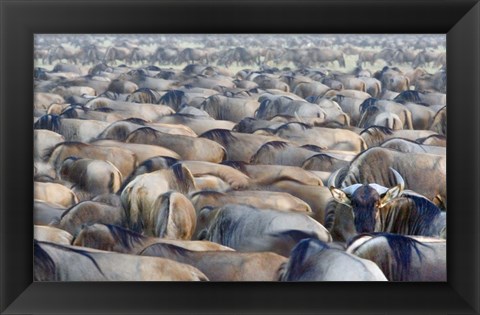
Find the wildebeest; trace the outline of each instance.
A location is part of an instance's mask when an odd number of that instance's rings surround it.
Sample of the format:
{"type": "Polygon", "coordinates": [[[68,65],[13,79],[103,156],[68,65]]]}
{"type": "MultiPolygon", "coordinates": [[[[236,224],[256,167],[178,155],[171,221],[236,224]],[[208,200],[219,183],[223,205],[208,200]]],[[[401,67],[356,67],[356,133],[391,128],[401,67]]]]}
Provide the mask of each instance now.
{"type": "Polygon", "coordinates": [[[82,247],[66,246],[59,245],[52,243],[34,241],[34,270],[33,272],[35,281],[208,281],[208,279],[204,274],[194,267],[165,259],[154,257],[137,256],[86,249],[82,247]]]}
{"type": "Polygon", "coordinates": [[[100,97],[93,99],[86,104],[85,103],[85,107],[93,110],[101,108],[110,108],[117,112],[126,114],[127,118],[139,118],[143,119],[147,121],[156,121],[160,118],[164,116],[173,114],[174,112],[170,107],[162,105],[154,104],[141,104],[135,103],[133,107],[131,102],[114,101],[104,97],[100,97]]]}
{"type": "Polygon", "coordinates": [[[61,229],[50,226],[34,225],[34,240],[41,241],[50,242],[58,244],[70,245],[73,240],[73,236],[69,233],[61,229]]]}
{"type": "Polygon", "coordinates": [[[200,135],[200,138],[203,138],[215,141],[225,148],[226,152],[226,160],[231,160],[249,162],[256,151],[266,143],[276,140],[280,140],[280,138],[273,136],[254,135],[250,134],[234,132],[228,130],[218,129],[214,129],[200,135]]]}
{"type": "Polygon", "coordinates": [[[417,141],[421,138],[430,136],[435,135],[435,132],[428,130],[393,130],[387,127],[383,126],[371,126],[361,131],[360,135],[365,141],[367,146],[370,148],[381,145],[385,141],[392,138],[403,138],[408,140],[417,141]]]}
{"type": "Polygon", "coordinates": [[[197,161],[183,161],[182,164],[186,166],[191,172],[195,177],[210,176],[214,176],[219,178],[229,185],[233,189],[244,189],[251,184],[250,178],[246,175],[240,171],[228,165],[217,164],[209,162],[197,161]]]}
{"type": "Polygon", "coordinates": [[[252,253],[229,251],[193,251],[171,244],[162,244],[158,243],[150,246],[143,250],[139,255],[146,256],[162,257],[193,266],[201,271],[207,276],[210,281],[276,281],[279,267],[286,262],[286,258],[277,254],[268,252],[252,253]]]}
{"type": "Polygon", "coordinates": [[[48,225],[53,221],[57,222],[62,214],[67,208],[56,204],[40,200],[34,200],[33,221],[34,225],[48,225]]]}
{"type": "Polygon", "coordinates": [[[445,106],[436,113],[432,120],[432,122],[430,126],[429,125],[429,129],[439,134],[439,135],[443,135],[446,136],[447,134],[447,116],[446,112],[447,112],[446,106],[445,106]]]}
{"type": "Polygon", "coordinates": [[[82,229],[76,236],[72,245],[87,247],[101,250],[138,255],[142,250],[151,245],[159,243],[164,244],[172,244],[186,249],[192,251],[234,251],[231,248],[207,241],[178,240],[146,236],[118,226],[109,224],[88,224],[84,225],[82,229]]]}
{"type": "Polygon", "coordinates": [[[52,226],[59,228],[68,232],[74,236],[80,231],[83,225],[96,223],[111,224],[125,226],[125,214],[122,208],[98,202],[90,201],[83,201],[74,205],[62,213],[62,214],[59,220],[51,223],[52,226]]]}
{"type": "Polygon", "coordinates": [[[259,106],[259,103],[255,100],[249,99],[228,97],[219,95],[212,95],[206,99],[201,105],[200,108],[206,111],[211,117],[215,119],[226,120],[231,121],[236,123],[240,122],[243,118],[248,117],[253,117],[255,113],[259,106]]]}
{"type": "Polygon", "coordinates": [[[366,128],[377,125],[378,126],[384,126],[393,129],[413,129],[412,114],[406,106],[392,101],[384,100],[379,100],[372,98],[368,98],[360,106],[360,111],[362,115],[357,127],[366,128]],[[387,115],[394,116],[397,118],[399,125],[395,128],[389,124],[383,124],[383,119],[377,119],[382,115],[387,115]]]}
{"type": "Polygon", "coordinates": [[[194,227],[194,220],[195,210],[189,201],[182,194],[187,194],[196,189],[193,176],[189,170],[181,163],[177,163],[168,169],[164,169],[140,175],[135,178],[125,187],[121,193],[122,204],[125,209],[129,228],[137,232],[145,231],[148,235],[154,236],[167,235],[175,235],[175,230],[171,231],[168,227],[180,229],[178,231],[185,239],[191,236],[190,228],[186,225],[185,230],[168,223],[175,218],[185,217],[189,221],[189,225],[194,227]],[[176,194],[169,191],[175,191],[181,194],[176,194]]]}
{"type": "Polygon", "coordinates": [[[234,191],[223,192],[211,191],[202,191],[193,193],[190,197],[190,199],[198,212],[199,211],[206,206],[214,207],[218,207],[225,204],[244,204],[259,208],[275,209],[276,210],[289,211],[310,212],[312,211],[309,205],[302,200],[287,193],[267,191],[234,191]]]}
{"type": "Polygon", "coordinates": [[[193,64],[196,62],[201,62],[208,65],[209,61],[208,52],[205,50],[194,48],[186,48],[177,54],[177,59],[174,61],[179,64],[180,63],[185,62],[188,64],[193,64]]]}
{"type": "Polygon", "coordinates": [[[80,142],[63,142],[56,145],[45,153],[43,159],[52,169],[59,172],[61,165],[66,158],[71,157],[86,158],[102,160],[111,162],[121,173],[124,178],[128,176],[133,171],[137,164],[137,159],[135,155],[132,151],[121,148],[102,147],[80,142]]]}
{"type": "Polygon", "coordinates": [[[445,217],[441,212],[439,208],[426,198],[417,194],[405,193],[401,196],[405,183],[400,174],[390,167],[397,183],[394,187],[388,188],[375,182],[368,184],[354,184],[341,189],[335,187],[336,178],[340,170],[332,174],[329,184],[334,199],[327,207],[325,221],[325,225],[332,234],[334,240],[346,242],[358,233],[386,232],[412,235],[439,236],[445,233],[445,217]]]}
{"type": "Polygon", "coordinates": [[[108,47],[105,53],[103,60],[103,62],[108,63],[116,64],[118,60],[119,61],[128,62],[132,53],[130,49],[126,47],[121,47],[112,46],[108,47]]]}
{"type": "Polygon", "coordinates": [[[347,252],[362,258],[370,260],[376,263],[390,281],[446,281],[446,241],[434,238],[406,236],[386,233],[376,233],[371,235],[367,234],[362,234],[351,241],[351,245],[347,248],[347,252]]]}
{"type": "Polygon", "coordinates": [[[251,164],[266,165],[275,165],[298,166],[298,167],[302,166],[305,161],[319,152],[302,147],[283,141],[269,141],[262,145],[254,154],[249,161],[251,164]]]}
{"type": "Polygon", "coordinates": [[[283,96],[265,99],[261,102],[256,113],[255,114],[255,118],[260,119],[264,119],[268,120],[278,115],[284,115],[297,116],[304,119],[315,118],[320,121],[324,121],[327,115],[325,111],[319,105],[310,103],[305,101],[295,101],[283,96]]]}
{"type": "Polygon", "coordinates": [[[104,139],[113,140],[124,141],[129,134],[135,130],[144,127],[150,127],[158,131],[170,134],[175,134],[189,136],[193,137],[197,136],[195,132],[189,128],[185,126],[181,125],[165,124],[159,123],[149,123],[143,120],[139,119],[127,119],[125,120],[115,121],[106,128],[105,127],[104,131],[97,136],[97,139],[104,139]]]}
{"type": "Polygon", "coordinates": [[[411,140],[400,138],[392,138],[387,140],[380,145],[381,147],[388,148],[407,153],[426,153],[442,155],[446,155],[446,149],[445,147],[429,145],[423,145],[417,142],[411,140]]]}
{"type": "Polygon", "coordinates": [[[79,201],[75,193],[69,188],[59,183],[47,182],[34,182],[34,199],[40,200],[56,204],[57,205],[65,207],[68,207],[75,204],[79,201]]]}
{"type": "Polygon", "coordinates": [[[327,63],[337,61],[339,65],[339,66],[343,67],[347,66],[345,64],[345,59],[342,51],[340,50],[336,50],[328,48],[313,48],[309,50],[309,57],[311,61],[321,63],[327,63]]]}
{"type": "Polygon", "coordinates": [[[366,184],[375,183],[387,187],[391,187],[398,184],[398,176],[392,176],[391,168],[395,169],[401,175],[405,188],[412,190],[433,201],[438,195],[442,200],[446,200],[446,156],[423,153],[405,153],[385,148],[377,147],[373,147],[363,152],[354,159],[351,163],[343,176],[337,176],[336,180],[340,180],[333,185],[339,187],[339,182],[343,188],[355,184],[366,184]]]}
{"type": "Polygon", "coordinates": [[[138,163],[142,163],[144,161],[156,156],[161,156],[170,157],[175,159],[179,159],[180,155],[173,151],[167,148],[158,145],[137,143],[125,142],[118,141],[112,140],[96,140],[91,142],[91,144],[107,148],[119,148],[127,150],[132,152],[135,154],[138,163]]]}
{"type": "Polygon", "coordinates": [[[410,89],[410,80],[404,75],[402,71],[395,67],[391,68],[387,66],[382,69],[382,70],[375,73],[374,77],[382,82],[383,90],[388,90],[396,92],[400,92],[405,91],[410,89]]]}
{"type": "Polygon", "coordinates": [[[156,122],[171,124],[177,124],[186,126],[190,128],[198,135],[200,135],[210,130],[215,129],[221,129],[232,130],[236,123],[230,121],[220,120],[215,120],[211,118],[200,117],[186,114],[173,114],[175,115],[170,115],[159,118],[156,122]]]}
{"type": "MultiPolygon", "coordinates": [[[[150,145],[161,146],[173,150],[184,160],[197,160],[218,163],[225,160],[227,153],[223,147],[216,142],[202,137],[193,137],[181,135],[167,134],[149,127],[142,127],[133,131],[126,137],[125,142],[129,143],[152,144],[150,145]]],[[[166,154],[160,154],[164,156],[166,154]]]]}
{"type": "Polygon", "coordinates": [[[64,45],[59,45],[57,46],[51,47],[49,51],[48,50],[47,58],[48,62],[50,65],[56,60],[60,61],[65,60],[68,62],[72,62],[77,65],[79,59],[82,52],[82,50],[64,45]]]}
{"type": "Polygon", "coordinates": [[[326,241],[331,241],[331,237],[327,230],[319,223],[305,214],[296,212],[289,212],[267,209],[259,209],[244,205],[229,204],[218,208],[211,208],[207,207],[201,210],[199,214],[198,225],[196,235],[196,239],[203,239],[215,242],[232,248],[239,251],[275,251],[275,248],[269,248],[270,243],[269,240],[277,234],[289,230],[301,231],[321,240],[326,241]]]}
{"type": "Polygon", "coordinates": [[[196,213],[194,208],[190,201],[181,193],[173,191],[169,191],[158,196],[152,204],[149,204],[149,200],[136,200],[137,204],[124,204],[126,209],[127,215],[128,226],[138,232],[142,232],[147,235],[171,239],[179,239],[186,240],[190,239],[195,229],[196,221],[196,213]]]}
{"type": "Polygon", "coordinates": [[[59,173],[61,179],[72,182],[74,185],[73,190],[77,196],[80,196],[80,200],[89,199],[98,195],[106,193],[113,193],[118,191],[123,180],[123,176],[120,172],[111,162],[107,161],[88,159],[83,158],[69,157],[63,161],[59,173]]]}
{"type": "Polygon", "coordinates": [[[87,142],[97,137],[109,124],[109,123],[101,121],[91,120],[69,119],[62,118],[56,115],[45,115],[40,117],[34,125],[34,129],[47,129],[62,135],[67,141],[74,141],[87,142]]]}
{"type": "Polygon", "coordinates": [[[366,259],[362,259],[338,249],[331,248],[325,243],[316,239],[304,239],[293,248],[287,264],[283,268],[279,274],[279,281],[387,281],[386,277],[377,265],[371,261],[366,259]]]}
{"type": "Polygon", "coordinates": [[[315,145],[326,149],[350,151],[357,153],[367,149],[367,146],[363,138],[353,132],[348,130],[319,127],[313,127],[300,123],[293,122],[291,123],[287,123],[276,129],[274,134],[277,136],[290,141],[299,145],[315,145]]]}
{"type": "Polygon", "coordinates": [[[174,61],[178,54],[178,49],[175,47],[158,47],[156,51],[151,55],[151,61],[153,65],[157,62],[161,64],[168,63],[168,62],[172,63],[174,61]]]}

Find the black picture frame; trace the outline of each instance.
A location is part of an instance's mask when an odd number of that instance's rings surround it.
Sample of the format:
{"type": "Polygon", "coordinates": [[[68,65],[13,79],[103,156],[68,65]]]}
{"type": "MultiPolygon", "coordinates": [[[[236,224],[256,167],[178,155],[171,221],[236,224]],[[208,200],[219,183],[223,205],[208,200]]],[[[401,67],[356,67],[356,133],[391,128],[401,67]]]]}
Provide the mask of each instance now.
{"type": "Polygon", "coordinates": [[[163,313],[185,313],[216,314],[220,313],[267,314],[353,313],[358,314],[475,314],[480,311],[479,298],[479,199],[480,123],[479,108],[480,4],[476,1],[455,0],[433,1],[359,1],[351,0],[329,1],[177,1],[57,1],[0,0],[1,41],[0,96],[1,160],[0,187],[0,255],[0,311],[5,314],[123,313],[128,314],[163,313]],[[415,33],[447,33],[447,55],[448,73],[447,96],[449,124],[448,140],[447,181],[450,213],[448,217],[448,283],[154,283],[32,283],[33,140],[32,103],[33,37],[35,33],[415,33]]]}

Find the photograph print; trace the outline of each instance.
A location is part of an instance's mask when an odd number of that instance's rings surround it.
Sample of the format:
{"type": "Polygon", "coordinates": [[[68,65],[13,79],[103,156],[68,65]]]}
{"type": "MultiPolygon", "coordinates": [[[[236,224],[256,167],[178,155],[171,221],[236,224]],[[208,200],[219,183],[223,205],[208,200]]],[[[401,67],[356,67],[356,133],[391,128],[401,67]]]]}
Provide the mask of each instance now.
{"type": "Polygon", "coordinates": [[[358,281],[447,282],[446,237],[446,35],[429,34],[35,34],[34,43],[33,165],[34,169],[34,281],[358,281]]]}

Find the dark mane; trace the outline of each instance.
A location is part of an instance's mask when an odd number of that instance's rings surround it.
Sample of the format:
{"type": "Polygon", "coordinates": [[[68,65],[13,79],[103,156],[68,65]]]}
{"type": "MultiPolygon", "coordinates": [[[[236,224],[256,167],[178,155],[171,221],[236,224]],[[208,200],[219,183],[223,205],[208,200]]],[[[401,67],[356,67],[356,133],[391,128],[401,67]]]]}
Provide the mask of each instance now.
{"type": "Polygon", "coordinates": [[[195,184],[192,180],[192,178],[187,178],[186,175],[186,171],[185,173],[183,169],[184,167],[187,172],[188,170],[189,169],[180,162],[176,163],[171,168],[176,179],[178,183],[178,185],[185,193],[189,191],[191,187],[195,184]]]}
{"type": "Polygon", "coordinates": [[[142,242],[146,237],[140,234],[130,230],[117,226],[109,224],[104,224],[108,229],[113,237],[118,242],[124,247],[128,249],[132,249],[132,247],[136,244],[141,244],[142,242]]]}
{"type": "Polygon", "coordinates": [[[359,108],[360,109],[360,113],[363,113],[365,110],[371,106],[376,105],[376,104],[378,101],[378,99],[371,97],[372,98],[368,98],[363,101],[359,108]]]}
{"type": "Polygon", "coordinates": [[[34,124],[34,129],[45,129],[53,131],[53,132],[60,133],[61,118],[57,115],[52,115],[48,114],[40,117],[34,124]]]}
{"type": "Polygon", "coordinates": [[[96,108],[94,111],[106,113],[110,113],[116,111],[112,108],[106,107],[98,107],[100,108],[96,108]]]}
{"type": "Polygon", "coordinates": [[[407,142],[418,145],[421,145],[418,142],[414,140],[401,137],[393,137],[395,138],[390,138],[385,140],[384,142],[379,145],[380,146],[389,142],[401,140],[407,142]]]}
{"type": "MultiPolygon", "coordinates": [[[[301,240],[292,250],[290,256],[287,269],[288,268],[283,276],[288,276],[288,278],[294,278],[292,279],[300,278],[304,271],[305,264],[309,258],[309,254],[314,254],[319,253],[326,249],[330,248],[326,243],[314,238],[310,238],[301,240]]],[[[287,278],[283,280],[288,280],[287,278]]]]}
{"type": "Polygon", "coordinates": [[[394,101],[399,103],[404,104],[407,102],[419,103],[422,101],[420,97],[420,93],[418,91],[414,90],[405,90],[407,91],[403,91],[399,94],[393,99],[394,101]]]}
{"type": "MultiPolygon", "coordinates": [[[[349,243],[348,247],[355,241],[364,236],[372,236],[373,238],[360,245],[360,247],[368,243],[378,237],[384,237],[387,241],[393,255],[394,262],[393,266],[395,267],[393,270],[390,281],[406,281],[408,278],[408,273],[410,269],[412,249],[413,251],[414,249],[421,262],[423,258],[423,254],[419,250],[418,245],[428,247],[428,245],[406,236],[397,234],[378,232],[380,233],[366,233],[355,236],[349,243]]],[[[388,265],[381,269],[388,268],[388,265]]]]}
{"type": "Polygon", "coordinates": [[[190,64],[186,66],[182,71],[187,74],[192,74],[197,66],[199,65],[197,64],[190,64]]]}
{"type": "Polygon", "coordinates": [[[180,106],[182,100],[186,93],[180,90],[170,90],[166,93],[160,98],[158,103],[161,104],[168,105],[172,105],[176,107],[180,106]]]}
{"type": "Polygon", "coordinates": [[[331,121],[327,120],[319,123],[315,123],[314,126],[317,127],[321,127],[335,129],[347,129],[347,131],[349,126],[347,126],[337,121],[331,121]]]}
{"type": "Polygon", "coordinates": [[[441,210],[433,203],[426,198],[418,196],[405,194],[404,197],[406,197],[412,201],[415,207],[411,207],[411,217],[409,218],[410,230],[410,235],[433,235],[437,234],[433,231],[435,220],[441,215],[441,210]]]}
{"type": "Polygon", "coordinates": [[[226,129],[212,129],[200,135],[199,137],[206,138],[217,142],[221,142],[221,144],[226,145],[230,144],[232,142],[237,140],[237,138],[233,135],[231,131],[226,129]]]}
{"type": "Polygon", "coordinates": [[[132,131],[127,137],[127,139],[131,137],[132,135],[136,134],[140,134],[152,136],[157,137],[159,132],[155,129],[150,127],[142,127],[132,131]]]}
{"type": "MultiPolygon", "coordinates": [[[[77,249],[72,247],[68,247],[53,243],[47,242],[37,242],[37,246],[43,244],[51,246],[64,251],[71,252],[78,254],[87,258],[92,262],[100,273],[104,276],[106,276],[105,275],[96,261],[91,255],[92,254],[87,251],[81,250],[82,249],[77,249]]],[[[47,255],[51,258],[47,252],[47,255]]],[[[46,250],[41,249],[44,251],[46,250]]]]}
{"type": "Polygon", "coordinates": [[[171,115],[171,116],[175,117],[176,116],[180,117],[193,118],[195,119],[196,117],[198,120],[199,116],[193,115],[195,114],[183,113],[177,112],[171,115]]]}
{"type": "Polygon", "coordinates": [[[274,233],[271,233],[270,236],[276,237],[281,239],[283,241],[290,242],[294,242],[292,243],[296,244],[302,240],[307,239],[318,239],[318,237],[315,233],[311,232],[309,233],[304,231],[291,229],[292,230],[286,230],[274,233]]]}
{"type": "Polygon", "coordinates": [[[384,134],[385,135],[391,135],[393,134],[393,130],[387,127],[375,125],[367,128],[360,132],[360,135],[364,134],[362,133],[367,133],[372,136],[372,132],[380,132],[384,134]]]}
{"type": "Polygon", "coordinates": [[[63,211],[60,217],[60,222],[70,211],[71,213],[71,210],[85,203],[90,202],[92,202],[88,200],[84,200],[82,201],[78,202],[80,203],[75,204],[63,211]]]}
{"type": "Polygon", "coordinates": [[[150,65],[144,68],[147,70],[150,71],[161,71],[161,68],[158,67],[153,65],[150,65]]]}
{"type": "Polygon", "coordinates": [[[120,188],[116,193],[117,195],[121,194],[121,193],[130,182],[139,175],[146,173],[152,172],[163,168],[167,168],[173,165],[179,161],[175,158],[164,156],[156,156],[142,162],[141,164],[137,166],[133,172],[124,180],[120,188]],[[157,163],[160,158],[166,162],[161,164],[157,163]],[[145,168],[145,172],[140,172],[141,168],[145,168]]]}
{"type": "Polygon", "coordinates": [[[391,138],[386,140],[380,144],[379,143],[378,147],[382,147],[387,144],[391,142],[397,141],[399,140],[407,142],[415,145],[419,147],[423,152],[427,152],[427,150],[418,142],[414,140],[404,138],[400,137],[394,137],[396,138],[391,138]]]}
{"type": "Polygon", "coordinates": [[[129,95],[126,100],[129,101],[135,102],[135,100],[132,101],[132,98],[137,94],[143,94],[147,96],[146,100],[147,102],[145,103],[150,103],[154,104],[158,102],[159,100],[158,96],[154,94],[156,93],[155,92],[149,88],[147,88],[143,87],[145,88],[140,88],[129,95]]]}
{"type": "Polygon", "coordinates": [[[335,219],[335,213],[338,202],[336,202],[333,198],[329,200],[325,209],[325,213],[324,226],[327,230],[331,231],[333,227],[335,219]]]}
{"type": "Polygon", "coordinates": [[[53,275],[54,280],[55,278],[56,270],[56,266],[54,261],[51,257],[40,245],[38,241],[34,238],[34,281],[42,281],[49,280],[41,277],[40,273],[48,275],[53,275]]]}
{"type": "Polygon", "coordinates": [[[269,148],[278,149],[283,149],[289,146],[289,143],[288,143],[284,141],[271,141],[263,144],[257,151],[258,152],[264,149],[271,149],[269,148]]]}
{"type": "Polygon", "coordinates": [[[236,161],[229,160],[221,162],[222,165],[225,165],[233,168],[237,170],[238,170],[246,175],[248,175],[247,168],[246,170],[246,165],[248,165],[248,163],[240,161],[236,161]]]}
{"type": "Polygon", "coordinates": [[[128,118],[121,121],[123,121],[128,122],[140,125],[145,126],[145,125],[147,122],[146,120],[139,118],[131,117],[133,118],[128,118]]]}
{"type": "Polygon", "coordinates": [[[300,147],[311,151],[317,152],[321,153],[319,152],[323,152],[326,151],[322,148],[316,145],[310,144],[305,144],[307,145],[303,145],[300,147]]]}
{"type": "Polygon", "coordinates": [[[441,140],[445,140],[447,139],[446,136],[439,134],[435,134],[425,137],[416,139],[416,143],[417,142],[420,144],[422,144],[427,140],[431,138],[437,138],[441,140]]]}
{"type": "Polygon", "coordinates": [[[61,142],[56,144],[56,145],[45,150],[41,159],[44,161],[48,160],[53,153],[58,147],[63,146],[69,147],[72,146],[80,146],[84,147],[89,146],[89,144],[81,142],[75,141],[64,141],[66,142],[61,142]]]}
{"type": "MultiPolygon", "coordinates": [[[[437,111],[432,119],[432,127],[434,122],[436,121],[438,116],[441,115],[445,115],[447,114],[443,111],[446,111],[446,105],[439,110],[437,111]]],[[[447,123],[446,119],[442,119],[441,122],[441,132],[445,134],[446,134],[447,127],[447,123]]]]}
{"type": "Polygon", "coordinates": [[[345,162],[346,166],[348,166],[348,162],[334,157],[324,153],[320,153],[312,156],[305,160],[303,165],[305,165],[306,162],[312,159],[316,159],[321,161],[324,162],[328,162],[328,164],[332,166],[336,164],[334,163],[345,162]]]}
{"type": "Polygon", "coordinates": [[[303,128],[301,129],[304,130],[312,129],[312,127],[304,123],[300,122],[292,121],[294,122],[289,122],[285,123],[278,127],[275,131],[275,133],[281,130],[286,129],[291,125],[294,124],[298,125],[303,128]]]}
{"type": "Polygon", "coordinates": [[[138,255],[145,256],[150,256],[159,257],[170,258],[173,256],[171,255],[185,256],[190,253],[191,253],[191,251],[176,245],[163,243],[157,243],[149,246],[143,249],[138,255]]]}
{"type": "MultiPolygon", "coordinates": [[[[318,237],[315,233],[311,232],[307,232],[299,230],[290,229],[276,232],[268,234],[268,238],[264,240],[260,246],[264,244],[268,244],[267,249],[275,248],[274,252],[286,257],[289,257],[293,248],[301,241],[305,239],[318,239],[318,237]]],[[[260,247],[259,250],[264,248],[260,247]]]]}
{"type": "Polygon", "coordinates": [[[408,274],[410,269],[412,249],[414,249],[421,262],[423,256],[418,248],[418,244],[419,245],[427,246],[412,238],[401,235],[395,234],[382,233],[377,236],[385,237],[386,238],[390,248],[392,251],[395,262],[395,281],[403,281],[407,280],[408,274]]]}
{"type": "MultiPolygon", "coordinates": [[[[380,112],[380,108],[379,107],[375,105],[372,105],[361,111],[362,115],[362,118],[365,117],[373,117],[379,113],[380,112]]],[[[362,119],[360,120],[362,121],[362,119]]],[[[360,125],[359,127],[361,127],[360,125]]]]}
{"type": "Polygon", "coordinates": [[[76,111],[77,107],[75,106],[69,106],[63,110],[60,115],[60,117],[71,118],[78,118],[78,112],[76,111]]]}

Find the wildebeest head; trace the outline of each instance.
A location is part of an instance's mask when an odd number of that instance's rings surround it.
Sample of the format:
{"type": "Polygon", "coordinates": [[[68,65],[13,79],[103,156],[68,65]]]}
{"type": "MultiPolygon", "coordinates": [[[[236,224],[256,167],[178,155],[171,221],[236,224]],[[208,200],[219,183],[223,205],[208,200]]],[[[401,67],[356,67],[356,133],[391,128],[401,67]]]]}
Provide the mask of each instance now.
{"type": "Polygon", "coordinates": [[[352,209],[355,226],[357,233],[370,233],[374,232],[376,222],[380,208],[382,208],[392,200],[400,195],[404,188],[404,181],[401,175],[394,169],[390,168],[394,175],[397,183],[394,187],[388,188],[374,183],[366,184],[354,184],[341,189],[335,187],[336,178],[343,169],[340,169],[333,173],[329,180],[328,185],[332,195],[335,200],[340,203],[348,206],[352,209]]]}

